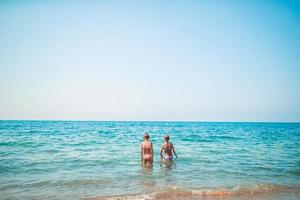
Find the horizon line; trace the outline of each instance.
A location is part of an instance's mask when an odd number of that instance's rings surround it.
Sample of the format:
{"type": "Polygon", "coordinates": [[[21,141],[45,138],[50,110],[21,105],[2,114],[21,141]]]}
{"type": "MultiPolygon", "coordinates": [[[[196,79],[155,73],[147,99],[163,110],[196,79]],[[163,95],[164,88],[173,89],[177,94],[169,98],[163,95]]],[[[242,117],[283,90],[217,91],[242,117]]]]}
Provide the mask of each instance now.
{"type": "Polygon", "coordinates": [[[206,120],[107,120],[87,119],[0,119],[0,121],[69,121],[88,122],[181,122],[204,123],[300,123],[300,121],[225,121],[219,120],[214,121],[206,120]]]}

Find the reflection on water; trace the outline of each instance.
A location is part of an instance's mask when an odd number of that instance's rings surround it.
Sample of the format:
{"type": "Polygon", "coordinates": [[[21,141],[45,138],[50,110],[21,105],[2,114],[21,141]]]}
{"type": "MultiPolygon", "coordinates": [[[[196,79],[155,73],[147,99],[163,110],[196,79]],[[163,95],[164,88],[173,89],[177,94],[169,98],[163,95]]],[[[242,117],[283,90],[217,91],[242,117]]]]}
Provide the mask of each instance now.
{"type": "Polygon", "coordinates": [[[151,192],[155,190],[154,188],[156,184],[155,177],[154,179],[153,172],[153,165],[149,166],[145,166],[142,164],[141,163],[141,167],[139,171],[139,185],[143,191],[151,192]]]}
{"type": "Polygon", "coordinates": [[[152,175],[153,173],[153,165],[145,165],[141,164],[142,168],[141,172],[142,171],[144,174],[152,175]]]}
{"type": "Polygon", "coordinates": [[[146,191],[150,192],[154,191],[158,189],[163,189],[160,187],[164,187],[170,185],[174,181],[173,170],[176,169],[176,163],[173,159],[173,161],[168,161],[161,159],[158,166],[156,168],[155,165],[151,165],[145,166],[141,164],[141,167],[138,174],[139,174],[140,178],[139,179],[139,184],[142,188],[143,193],[144,192],[146,191]],[[158,178],[158,176],[160,181],[158,182],[157,183],[158,178]]]}
{"type": "Polygon", "coordinates": [[[172,184],[174,181],[174,171],[176,168],[176,162],[174,160],[170,161],[167,161],[163,159],[161,159],[160,164],[160,168],[161,180],[162,180],[161,184],[165,186],[172,185],[172,184]]]}
{"type": "Polygon", "coordinates": [[[160,164],[161,169],[163,169],[167,171],[171,170],[172,168],[176,168],[176,162],[173,160],[170,161],[168,160],[161,159],[160,164]]]}
{"type": "Polygon", "coordinates": [[[153,171],[153,164],[152,164],[146,163],[148,164],[141,164],[142,168],[146,170],[147,171],[153,171]]]}

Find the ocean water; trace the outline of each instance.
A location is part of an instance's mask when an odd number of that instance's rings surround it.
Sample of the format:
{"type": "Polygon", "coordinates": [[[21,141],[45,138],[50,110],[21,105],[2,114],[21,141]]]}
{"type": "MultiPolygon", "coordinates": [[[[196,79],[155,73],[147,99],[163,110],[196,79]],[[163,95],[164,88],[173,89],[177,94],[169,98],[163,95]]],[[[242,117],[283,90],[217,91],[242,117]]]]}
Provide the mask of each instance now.
{"type": "Polygon", "coordinates": [[[0,199],[148,199],[300,199],[300,123],[234,123],[200,122],[108,122],[86,121],[0,121],[0,199]],[[155,155],[153,168],[143,168],[140,164],[140,143],[145,132],[149,133],[154,146],[155,155]],[[164,134],[170,134],[170,140],[175,146],[178,156],[171,164],[161,163],[159,156],[159,150],[164,134]]]}

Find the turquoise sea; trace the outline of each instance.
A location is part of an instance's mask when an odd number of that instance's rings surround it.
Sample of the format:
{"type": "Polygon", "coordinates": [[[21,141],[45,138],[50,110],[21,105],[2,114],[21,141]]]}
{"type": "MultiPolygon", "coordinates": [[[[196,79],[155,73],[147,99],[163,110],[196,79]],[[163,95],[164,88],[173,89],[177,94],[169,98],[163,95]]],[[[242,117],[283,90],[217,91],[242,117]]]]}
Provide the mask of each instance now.
{"type": "Polygon", "coordinates": [[[245,123],[201,122],[115,122],[93,121],[0,121],[0,199],[147,199],[300,199],[300,123],[245,123]],[[140,164],[140,144],[145,132],[149,133],[154,146],[155,155],[153,168],[143,168],[140,164]],[[164,134],[169,134],[179,156],[170,164],[161,163],[159,156],[159,150],[164,134]]]}

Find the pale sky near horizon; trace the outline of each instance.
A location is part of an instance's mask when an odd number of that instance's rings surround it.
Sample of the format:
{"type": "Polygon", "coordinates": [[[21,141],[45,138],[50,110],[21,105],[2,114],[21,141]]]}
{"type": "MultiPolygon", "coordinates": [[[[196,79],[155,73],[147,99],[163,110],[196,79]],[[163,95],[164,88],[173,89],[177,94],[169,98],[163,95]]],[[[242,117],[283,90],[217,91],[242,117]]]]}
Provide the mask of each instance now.
{"type": "Polygon", "coordinates": [[[41,119],[94,120],[150,120],[205,121],[300,121],[300,1],[252,1],[207,1],[91,1],[7,1],[0,1],[0,119],[41,119]]]}

